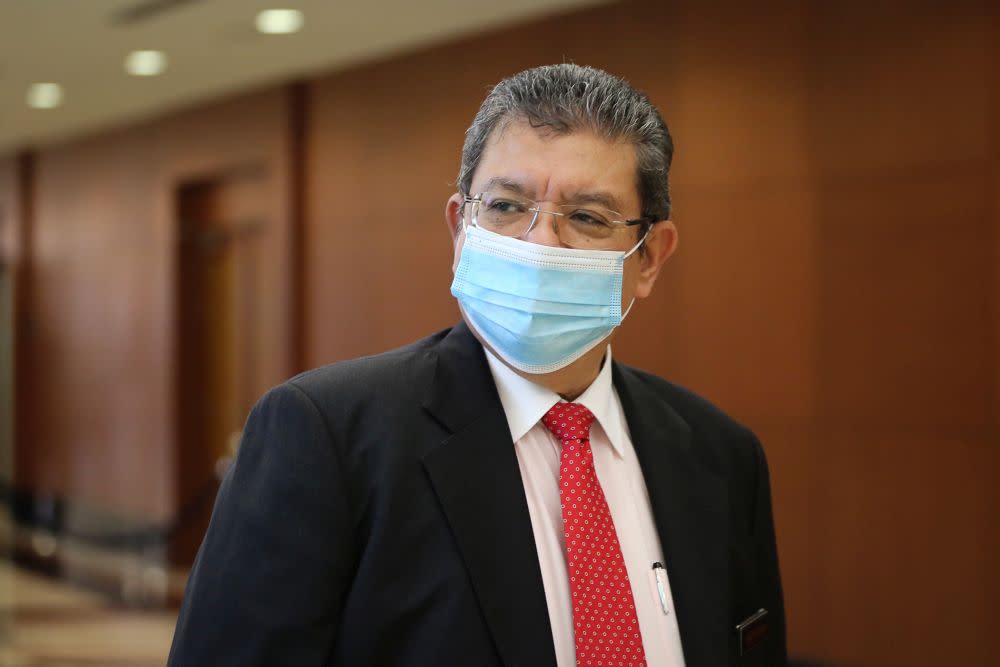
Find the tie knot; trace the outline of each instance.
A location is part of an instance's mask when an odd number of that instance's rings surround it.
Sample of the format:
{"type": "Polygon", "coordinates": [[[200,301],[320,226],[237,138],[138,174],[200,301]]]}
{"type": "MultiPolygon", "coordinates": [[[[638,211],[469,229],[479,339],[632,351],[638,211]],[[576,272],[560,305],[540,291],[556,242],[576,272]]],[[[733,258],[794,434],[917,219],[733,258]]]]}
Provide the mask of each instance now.
{"type": "Polygon", "coordinates": [[[543,424],[558,438],[563,442],[576,439],[582,440],[589,439],[589,432],[595,416],[584,406],[576,403],[556,403],[542,418],[543,424]]]}

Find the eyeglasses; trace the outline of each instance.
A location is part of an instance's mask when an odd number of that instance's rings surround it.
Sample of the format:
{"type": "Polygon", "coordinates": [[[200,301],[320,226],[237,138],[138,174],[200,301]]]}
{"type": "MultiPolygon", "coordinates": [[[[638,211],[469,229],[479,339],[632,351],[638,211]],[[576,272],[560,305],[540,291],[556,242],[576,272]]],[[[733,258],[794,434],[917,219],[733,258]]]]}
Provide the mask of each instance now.
{"type": "Polygon", "coordinates": [[[464,202],[471,205],[470,218],[471,224],[502,235],[522,239],[532,230],[542,212],[555,216],[557,234],[563,243],[573,248],[607,247],[619,239],[621,230],[634,226],[652,224],[656,220],[651,216],[625,220],[620,213],[600,206],[592,205],[562,204],[543,210],[534,201],[503,191],[486,191],[472,197],[464,196],[464,202]]]}

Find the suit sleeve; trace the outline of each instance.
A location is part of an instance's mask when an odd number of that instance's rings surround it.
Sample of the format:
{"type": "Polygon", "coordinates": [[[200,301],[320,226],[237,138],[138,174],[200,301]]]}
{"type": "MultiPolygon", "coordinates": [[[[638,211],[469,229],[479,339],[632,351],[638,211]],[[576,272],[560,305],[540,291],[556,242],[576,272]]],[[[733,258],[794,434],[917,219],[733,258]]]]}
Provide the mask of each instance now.
{"type": "Polygon", "coordinates": [[[772,505],[768,466],[762,446],[754,435],[753,442],[756,465],[756,479],[754,505],[753,530],[757,561],[761,566],[762,579],[761,584],[764,594],[765,608],[769,610],[770,617],[769,644],[772,655],[771,659],[767,664],[777,667],[787,665],[786,626],[782,587],[780,577],[772,505]]]}
{"type": "Polygon", "coordinates": [[[306,667],[326,665],[336,639],[345,594],[353,573],[353,527],[346,501],[343,470],[322,416],[310,398],[298,387],[288,382],[265,395],[253,409],[246,425],[237,458],[220,488],[209,527],[188,582],[167,667],[287,665],[306,667]]]}

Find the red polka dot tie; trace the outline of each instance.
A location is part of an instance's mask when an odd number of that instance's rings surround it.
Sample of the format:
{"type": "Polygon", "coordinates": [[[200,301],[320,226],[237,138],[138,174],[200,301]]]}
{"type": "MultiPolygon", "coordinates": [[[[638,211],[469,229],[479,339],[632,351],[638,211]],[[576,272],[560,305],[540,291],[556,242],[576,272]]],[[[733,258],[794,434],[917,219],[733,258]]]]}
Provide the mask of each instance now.
{"type": "Polygon", "coordinates": [[[611,514],[595,471],[588,433],[595,416],[583,405],[572,403],[557,403],[542,419],[543,423],[562,443],[560,478],[560,493],[573,611],[577,665],[581,667],[644,667],[646,663],[631,587],[611,514]]]}

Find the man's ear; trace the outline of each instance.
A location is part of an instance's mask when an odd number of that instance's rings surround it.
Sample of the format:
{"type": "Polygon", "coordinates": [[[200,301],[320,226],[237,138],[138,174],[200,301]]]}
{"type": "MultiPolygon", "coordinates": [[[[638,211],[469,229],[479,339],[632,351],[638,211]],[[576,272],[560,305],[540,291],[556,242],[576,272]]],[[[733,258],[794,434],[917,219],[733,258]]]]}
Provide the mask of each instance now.
{"type": "Polygon", "coordinates": [[[675,224],[670,220],[663,220],[655,223],[646,238],[644,245],[644,252],[638,253],[640,264],[638,280],[636,285],[635,296],[641,299],[647,297],[651,293],[656,280],[663,266],[676,249],[678,241],[678,234],[675,224]]]}
{"type": "Polygon", "coordinates": [[[460,193],[455,193],[447,200],[445,212],[446,223],[453,240],[453,242],[457,242],[459,234],[461,233],[463,227],[462,218],[462,207],[464,203],[464,198],[460,193]]]}

